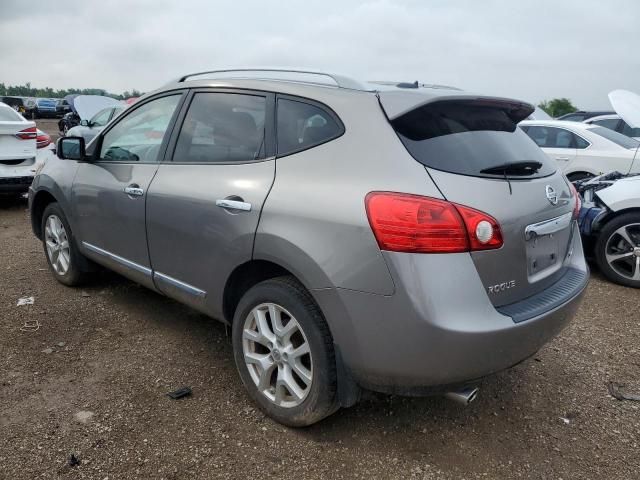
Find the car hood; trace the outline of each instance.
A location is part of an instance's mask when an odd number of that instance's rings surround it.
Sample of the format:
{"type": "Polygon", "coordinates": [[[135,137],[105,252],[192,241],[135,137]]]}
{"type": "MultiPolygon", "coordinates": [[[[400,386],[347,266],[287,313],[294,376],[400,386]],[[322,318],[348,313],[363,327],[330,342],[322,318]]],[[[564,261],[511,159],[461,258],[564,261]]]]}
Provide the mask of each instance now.
{"type": "Polygon", "coordinates": [[[97,112],[105,108],[121,104],[119,100],[114,99],[110,97],[94,95],[79,95],[73,99],[73,106],[81,119],[88,120],[92,118],[97,112]]]}
{"type": "Polygon", "coordinates": [[[626,90],[614,90],[608,94],[611,105],[619,116],[629,125],[634,128],[640,128],[640,95],[626,90]]]}

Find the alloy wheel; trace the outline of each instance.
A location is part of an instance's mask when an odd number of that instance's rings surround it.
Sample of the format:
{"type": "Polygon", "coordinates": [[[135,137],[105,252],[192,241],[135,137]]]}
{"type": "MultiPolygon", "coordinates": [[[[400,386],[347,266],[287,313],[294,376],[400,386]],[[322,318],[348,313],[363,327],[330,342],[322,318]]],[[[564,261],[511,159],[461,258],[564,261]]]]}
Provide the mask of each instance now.
{"type": "Polygon", "coordinates": [[[55,215],[50,215],[47,219],[45,226],[45,240],[47,253],[49,261],[54,271],[59,275],[65,275],[69,269],[70,265],[70,249],[68,236],[63,223],[59,217],[55,215]]]}
{"type": "Polygon", "coordinates": [[[632,223],[634,224],[623,225],[612,233],[606,243],[605,248],[605,258],[611,268],[619,275],[629,280],[640,281],[640,223],[632,223]]]}
{"type": "Polygon", "coordinates": [[[242,335],[243,354],[245,363],[250,375],[258,390],[274,404],[281,407],[290,408],[300,405],[306,398],[311,388],[313,380],[313,365],[309,343],[298,321],[285,308],[273,303],[263,303],[253,308],[245,320],[242,335]]]}

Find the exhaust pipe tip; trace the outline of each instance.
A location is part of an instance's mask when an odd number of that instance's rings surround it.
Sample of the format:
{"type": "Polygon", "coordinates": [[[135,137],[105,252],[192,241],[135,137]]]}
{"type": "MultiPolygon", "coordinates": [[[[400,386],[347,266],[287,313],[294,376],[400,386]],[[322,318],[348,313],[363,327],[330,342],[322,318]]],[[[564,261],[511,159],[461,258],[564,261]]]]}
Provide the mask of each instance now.
{"type": "Polygon", "coordinates": [[[475,400],[478,394],[479,390],[477,387],[470,387],[457,391],[447,392],[444,396],[449,399],[456,402],[466,406],[475,400]]]}

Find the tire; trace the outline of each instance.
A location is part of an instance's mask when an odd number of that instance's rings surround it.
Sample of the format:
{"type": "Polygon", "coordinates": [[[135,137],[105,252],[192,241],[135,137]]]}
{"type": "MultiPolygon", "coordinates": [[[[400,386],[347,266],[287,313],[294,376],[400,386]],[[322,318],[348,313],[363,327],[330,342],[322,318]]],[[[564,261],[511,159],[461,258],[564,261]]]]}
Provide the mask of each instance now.
{"type": "Polygon", "coordinates": [[[82,284],[86,279],[86,272],[82,267],[87,264],[88,260],[78,251],[74,237],[68,222],[64,213],[58,204],[54,202],[49,204],[45,209],[43,213],[41,227],[43,248],[47,262],[51,271],[59,282],[68,286],[76,286],[82,284]],[[53,242],[54,245],[63,245],[57,249],[57,255],[50,250],[51,245],[46,242],[53,242]],[[57,231],[50,227],[58,227],[57,231]],[[48,225],[49,220],[53,223],[48,225]],[[67,247],[65,251],[65,243],[67,247]],[[65,262],[67,266],[65,270],[65,262]]]}
{"type": "Polygon", "coordinates": [[[265,414],[280,423],[292,427],[304,427],[317,422],[338,410],[336,365],[332,338],[327,324],[319,308],[304,287],[292,277],[278,277],[260,283],[251,288],[242,298],[234,314],[232,338],[235,361],[242,381],[249,394],[265,414]],[[274,316],[281,319],[278,323],[282,328],[278,331],[271,319],[274,316]],[[303,351],[308,347],[309,353],[293,357],[292,352],[303,351]],[[257,326],[261,311],[263,328],[257,326]],[[257,387],[262,378],[264,388],[257,387]],[[254,358],[247,363],[248,355],[254,358]],[[262,375],[267,368],[268,375],[262,375]],[[256,358],[263,362],[258,365],[256,358]],[[250,336],[245,330],[253,332],[250,336]]]}
{"type": "Polygon", "coordinates": [[[589,179],[594,177],[595,176],[587,172],[575,172],[568,175],[567,176],[568,180],[571,182],[575,182],[581,180],[589,179]]]}
{"type": "Polygon", "coordinates": [[[632,212],[615,217],[604,225],[598,236],[595,247],[595,253],[596,261],[602,273],[610,280],[618,284],[635,288],[640,288],[640,212],[632,212]]]}

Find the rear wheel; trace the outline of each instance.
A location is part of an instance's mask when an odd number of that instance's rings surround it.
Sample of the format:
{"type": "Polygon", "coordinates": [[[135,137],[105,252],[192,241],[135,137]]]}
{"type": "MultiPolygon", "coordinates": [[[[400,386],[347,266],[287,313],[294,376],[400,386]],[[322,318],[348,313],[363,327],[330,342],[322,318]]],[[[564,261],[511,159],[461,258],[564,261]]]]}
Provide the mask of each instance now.
{"type": "Polygon", "coordinates": [[[85,273],[80,266],[87,262],[77,248],[73,235],[63,211],[57,203],[51,203],[44,209],[41,228],[43,245],[48,264],[56,279],[65,285],[72,286],[81,284],[85,279],[85,273]]]}
{"type": "Polygon", "coordinates": [[[612,281],[619,284],[636,288],[640,288],[640,213],[633,212],[622,215],[613,219],[604,226],[599,236],[595,247],[596,259],[599,267],[605,276],[612,281]]]}
{"type": "Polygon", "coordinates": [[[337,382],[333,342],[327,325],[319,309],[307,291],[293,277],[280,277],[259,283],[248,291],[240,301],[233,320],[233,345],[236,364],[241,378],[251,397],[268,416],[285,425],[299,427],[310,425],[333,413],[338,407],[336,394],[337,382]]]}

